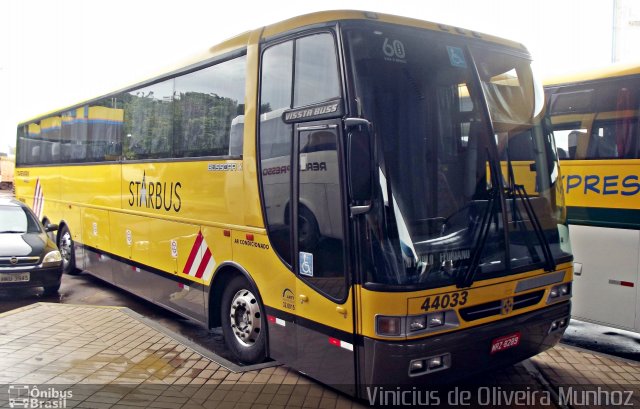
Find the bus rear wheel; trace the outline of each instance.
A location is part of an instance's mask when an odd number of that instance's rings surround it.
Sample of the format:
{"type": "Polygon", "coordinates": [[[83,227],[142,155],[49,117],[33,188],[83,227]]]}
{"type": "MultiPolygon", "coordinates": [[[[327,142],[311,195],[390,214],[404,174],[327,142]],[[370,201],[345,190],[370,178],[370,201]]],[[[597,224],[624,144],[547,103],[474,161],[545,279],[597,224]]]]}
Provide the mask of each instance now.
{"type": "Polygon", "coordinates": [[[221,321],[225,343],[229,349],[241,362],[249,364],[261,362],[266,358],[266,324],[264,310],[257,296],[257,292],[245,278],[237,276],[227,283],[222,296],[221,321]]]}
{"type": "Polygon", "coordinates": [[[76,268],[75,259],[75,253],[73,240],[69,230],[67,226],[63,225],[59,232],[58,237],[58,244],[59,250],[61,254],[63,263],[63,273],[73,275],[79,274],[80,271],[76,268]]]}

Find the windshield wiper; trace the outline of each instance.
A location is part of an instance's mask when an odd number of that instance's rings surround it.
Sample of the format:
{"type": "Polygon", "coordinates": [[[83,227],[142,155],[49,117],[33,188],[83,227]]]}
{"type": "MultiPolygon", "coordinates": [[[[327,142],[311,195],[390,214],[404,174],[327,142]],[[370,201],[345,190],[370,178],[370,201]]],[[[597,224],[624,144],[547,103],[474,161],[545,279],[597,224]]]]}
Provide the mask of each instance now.
{"type": "MultiPolygon", "coordinates": [[[[554,271],[557,267],[547,239],[539,219],[535,212],[532,204],[524,186],[520,184],[515,184],[515,177],[511,157],[507,142],[506,151],[506,155],[508,178],[508,194],[514,199],[512,203],[512,216],[515,223],[519,223],[516,218],[519,212],[515,198],[518,197],[521,201],[535,232],[542,249],[543,254],[545,261],[545,271],[554,271]]],[[[530,253],[537,258],[537,252],[533,249],[529,248],[530,253]]],[[[520,221],[524,223],[521,219],[520,221]]]]}
{"type": "Polygon", "coordinates": [[[545,259],[545,271],[554,271],[557,265],[553,256],[548,240],[545,235],[539,219],[535,212],[525,188],[524,185],[514,185],[513,188],[515,193],[522,201],[526,212],[531,222],[537,237],[541,245],[543,254],[545,259]]]}
{"type": "Polygon", "coordinates": [[[469,265],[464,274],[459,276],[459,279],[455,285],[459,288],[470,287],[474,280],[484,249],[491,225],[491,219],[495,213],[494,211],[497,197],[499,195],[498,191],[498,187],[493,187],[488,192],[489,195],[486,208],[483,214],[480,226],[477,243],[472,256],[470,260],[469,265]]]}

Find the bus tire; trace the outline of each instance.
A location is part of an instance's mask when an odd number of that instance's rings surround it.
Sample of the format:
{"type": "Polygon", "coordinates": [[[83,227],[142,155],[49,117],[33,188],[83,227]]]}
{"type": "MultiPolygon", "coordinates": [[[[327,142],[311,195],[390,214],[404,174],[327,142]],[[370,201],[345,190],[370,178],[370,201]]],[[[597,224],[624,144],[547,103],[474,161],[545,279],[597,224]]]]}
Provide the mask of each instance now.
{"type": "Polygon", "coordinates": [[[61,254],[63,262],[63,273],[71,275],[76,275],[81,272],[76,268],[75,259],[75,251],[72,236],[67,226],[63,225],[60,229],[58,236],[58,244],[59,250],[61,254]]]}
{"type": "Polygon", "coordinates": [[[266,357],[266,331],[267,327],[265,318],[264,309],[253,286],[242,276],[234,276],[225,286],[221,302],[221,323],[225,344],[237,359],[243,363],[252,364],[264,361],[266,357]]]}

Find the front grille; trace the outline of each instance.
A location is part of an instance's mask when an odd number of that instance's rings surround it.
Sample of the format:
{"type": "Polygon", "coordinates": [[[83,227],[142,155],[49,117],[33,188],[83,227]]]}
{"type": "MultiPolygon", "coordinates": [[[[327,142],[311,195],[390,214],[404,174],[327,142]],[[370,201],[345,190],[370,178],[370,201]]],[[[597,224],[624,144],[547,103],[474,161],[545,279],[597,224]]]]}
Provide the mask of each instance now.
{"type": "MultiPolygon", "coordinates": [[[[503,308],[502,300],[498,300],[482,304],[464,308],[459,310],[462,319],[466,321],[473,321],[502,314],[503,308]]],[[[513,297],[513,311],[529,307],[537,304],[542,300],[545,290],[540,290],[533,292],[524,294],[513,297]]]]}
{"type": "Polygon", "coordinates": [[[493,301],[490,302],[474,306],[464,308],[459,311],[462,319],[466,321],[472,321],[496,315],[500,315],[502,307],[502,301],[493,301]]]}
{"type": "Polygon", "coordinates": [[[520,295],[514,297],[514,310],[516,310],[532,306],[538,304],[542,299],[544,295],[544,290],[540,290],[534,292],[520,295]]]}
{"type": "Polygon", "coordinates": [[[8,267],[23,266],[36,265],[40,262],[40,257],[0,257],[0,267],[8,267]]]}

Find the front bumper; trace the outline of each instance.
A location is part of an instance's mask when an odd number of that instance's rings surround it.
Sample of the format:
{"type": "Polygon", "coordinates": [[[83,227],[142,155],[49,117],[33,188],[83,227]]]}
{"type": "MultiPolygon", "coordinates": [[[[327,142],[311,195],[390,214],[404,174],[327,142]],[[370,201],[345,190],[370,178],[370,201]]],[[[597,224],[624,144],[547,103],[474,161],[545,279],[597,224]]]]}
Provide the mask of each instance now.
{"type": "Polygon", "coordinates": [[[56,267],[39,268],[27,269],[20,269],[20,271],[16,271],[9,269],[0,269],[0,274],[20,274],[26,272],[30,272],[30,280],[26,282],[0,282],[0,290],[15,288],[28,288],[53,286],[60,283],[62,274],[62,266],[56,267]]]}
{"type": "Polygon", "coordinates": [[[383,386],[397,388],[446,384],[490,369],[514,364],[537,354],[555,345],[560,339],[566,327],[550,331],[552,322],[570,318],[571,302],[567,301],[540,310],[524,314],[493,323],[413,341],[396,342],[384,341],[368,338],[364,339],[364,354],[360,354],[360,366],[363,377],[363,390],[368,386],[383,386]],[[409,365],[412,360],[435,356],[449,354],[449,368],[416,376],[409,376],[409,365]],[[492,340],[520,331],[520,345],[491,354],[492,340]]]}

